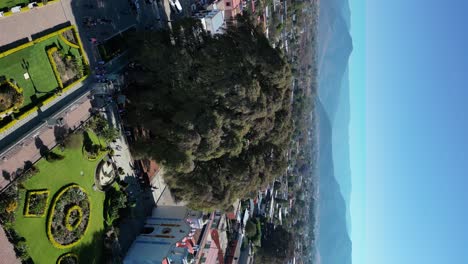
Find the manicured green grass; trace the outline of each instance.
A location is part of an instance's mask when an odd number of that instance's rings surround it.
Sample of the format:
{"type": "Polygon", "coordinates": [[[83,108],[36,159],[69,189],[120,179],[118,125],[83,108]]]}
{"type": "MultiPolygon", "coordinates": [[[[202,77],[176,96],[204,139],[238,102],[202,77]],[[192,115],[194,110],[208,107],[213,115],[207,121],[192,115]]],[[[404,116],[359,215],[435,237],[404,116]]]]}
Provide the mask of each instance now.
{"type": "MultiPolygon", "coordinates": [[[[40,160],[36,165],[40,172],[24,183],[25,189],[20,191],[20,203],[16,212],[16,217],[15,228],[20,234],[26,238],[26,242],[28,246],[28,251],[35,263],[41,264],[42,263],[47,264],[54,263],[60,255],[69,252],[75,252],[80,258],[80,263],[99,263],[102,253],[102,233],[104,228],[103,209],[103,205],[105,197],[104,193],[93,190],[94,178],[95,169],[100,159],[94,161],[90,161],[83,157],[81,148],[77,149],[66,149],[62,152],[57,147],[54,151],[65,156],[62,161],[49,162],[44,159],[40,160]],[[90,220],[86,234],[82,239],[79,244],[71,248],[65,249],[58,249],[54,247],[48,239],[46,231],[47,217],[37,218],[27,218],[22,215],[24,204],[26,190],[39,189],[47,189],[51,192],[49,199],[53,199],[56,193],[64,186],[73,183],[78,184],[86,190],[91,204],[91,211],[90,220]]],[[[50,203],[48,209],[49,211],[53,203],[50,203]]]]}
{"type": "Polygon", "coordinates": [[[19,87],[23,88],[24,98],[24,102],[23,107],[33,102],[34,96],[39,99],[43,96],[49,96],[48,93],[59,87],[46,52],[47,48],[55,44],[59,47],[63,47],[66,52],[70,52],[75,56],[80,57],[79,50],[68,46],[57,36],[55,36],[41,42],[0,59],[0,76],[4,75],[8,79],[13,78],[17,83],[19,87]],[[30,77],[27,81],[24,77],[25,72],[29,72],[30,77]],[[28,70],[24,69],[24,64],[28,65],[28,70]]]}
{"type": "MultiPolygon", "coordinates": [[[[29,2],[29,0],[0,0],[0,9],[2,9],[6,7],[9,8],[22,4],[28,4],[29,2]]],[[[37,2],[39,2],[38,0],[37,2]]]]}

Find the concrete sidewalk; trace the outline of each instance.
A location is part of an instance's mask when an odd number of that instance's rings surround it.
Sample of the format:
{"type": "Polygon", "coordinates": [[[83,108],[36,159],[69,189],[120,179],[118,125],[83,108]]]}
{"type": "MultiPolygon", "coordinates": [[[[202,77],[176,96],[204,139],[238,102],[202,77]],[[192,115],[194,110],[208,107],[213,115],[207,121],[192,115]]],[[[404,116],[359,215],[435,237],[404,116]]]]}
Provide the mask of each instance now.
{"type": "Polygon", "coordinates": [[[67,15],[63,7],[64,2],[69,2],[72,0],[63,0],[59,2],[50,3],[43,7],[34,9],[28,12],[18,14],[8,17],[0,18],[0,47],[6,45],[24,38],[31,40],[31,36],[35,34],[54,27],[58,25],[63,24],[69,21],[73,24],[75,24],[74,17],[70,14],[67,15]]]}
{"type": "Polygon", "coordinates": [[[0,224],[0,257],[1,263],[12,264],[19,264],[22,262],[16,258],[16,255],[13,246],[9,241],[4,230],[0,224]]]}
{"type": "MultiPolygon", "coordinates": [[[[27,162],[34,163],[41,158],[39,143],[45,146],[49,149],[52,149],[56,144],[56,133],[54,125],[48,125],[45,121],[42,125],[25,135],[15,144],[0,153],[0,172],[4,175],[0,180],[0,190],[7,186],[16,176],[15,175],[17,170],[23,168],[27,162]]],[[[55,120],[59,118],[63,118],[64,127],[75,129],[80,126],[82,122],[88,119],[90,115],[91,106],[91,102],[89,97],[89,93],[86,93],[67,106],[67,107],[50,118],[50,120],[55,120]]]]}

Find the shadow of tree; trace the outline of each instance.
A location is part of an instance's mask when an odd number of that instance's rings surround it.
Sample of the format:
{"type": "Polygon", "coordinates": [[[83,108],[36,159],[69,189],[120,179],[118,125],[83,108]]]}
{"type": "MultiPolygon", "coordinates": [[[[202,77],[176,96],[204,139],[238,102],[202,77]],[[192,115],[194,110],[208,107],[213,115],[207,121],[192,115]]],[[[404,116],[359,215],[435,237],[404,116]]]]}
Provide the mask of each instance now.
{"type": "Polygon", "coordinates": [[[106,259],[105,255],[105,251],[103,247],[104,241],[104,229],[94,233],[91,242],[87,243],[82,243],[77,246],[72,248],[71,252],[75,253],[78,257],[79,263],[96,264],[107,263],[111,263],[104,260],[106,259]]]}
{"type": "Polygon", "coordinates": [[[66,127],[62,126],[54,126],[54,135],[55,139],[58,144],[62,144],[64,142],[65,138],[66,137],[68,133],[68,129],[66,127]]]}
{"type": "Polygon", "coordinates": [[[119,237],[120,248],[122,252],[126,252],[130,247],[136,237],[140,234],[145,222],[146,218],[151,215],[152,209],[154,208],[155,204],[154,200],[152,196],[151,189],[147,188],[142,188],[136,177],[126,176],[123,182],[119,182],[122,191],[128,193],[128,199],[129,207],[121,211],[118,225],[120,230],[119,237]]]}
{"type": "Polygon", "coordinates": [[[86,150],[88,150],[92,147],[93,143],[90,137],[88,132],[85,130],[83,133],[83,145],[86,150]]]}
{"type": "Polygon", "coordinates": [[[40,151],[40,155],[43,156],[45,156],[49,151],[48,147],[44,144],[40,137],[36,137],[35,140],[35,144],[36,148],[40,151]]]}
{"type": "Polygon", "coordinates": [[[2,170],[2,175],[5,180],[10,181],[11,181],[11,174],[8,172],[4,170],[2,170]]]}

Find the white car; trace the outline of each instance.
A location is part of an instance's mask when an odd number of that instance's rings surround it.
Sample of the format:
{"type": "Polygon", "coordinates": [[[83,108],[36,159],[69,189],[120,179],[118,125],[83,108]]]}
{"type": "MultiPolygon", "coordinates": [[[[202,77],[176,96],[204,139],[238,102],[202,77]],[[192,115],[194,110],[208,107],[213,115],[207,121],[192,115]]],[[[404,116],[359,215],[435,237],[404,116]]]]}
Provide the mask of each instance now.
{"type": "Polygon", "coordinates": [[[178,14],[182,12],[182,7],[179,1],[180,0],[169,0],[169,2],[173,10],[178,14]]]}

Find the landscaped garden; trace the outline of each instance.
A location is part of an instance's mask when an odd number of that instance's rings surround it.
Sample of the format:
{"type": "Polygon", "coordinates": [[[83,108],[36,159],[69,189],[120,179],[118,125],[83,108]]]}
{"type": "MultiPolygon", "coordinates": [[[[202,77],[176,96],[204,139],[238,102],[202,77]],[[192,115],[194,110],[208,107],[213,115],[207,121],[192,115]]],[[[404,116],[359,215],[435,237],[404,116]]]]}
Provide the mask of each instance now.
{"type": "MultiPolygon", "coordinates": [[[[58,94],[82,80],[87,76],[88,72],[87,62],[84,56],[79,38],[77,33],[73,27],[68,27],[17,47],[0,54],[0,81],[2,84],[0,91],[0,97],[3,95],[2,90],[6,90],[8,82],[21,90],[21,104],[15,104],[16,108],[16,112],[11,112],[0,121],[0,128],[35,111],[39,107],[46,104],[58,94]]],[[[0,101],[0,109],[8,107],[13,99],[11,99],[2,105],[0,101]]],[[[15,95],[11,89],[7,91],[11,98],[15,95]]],[[[20,102],[18,98],[16,102],[20,102]]]]}
{"type": "MultiPolygon", "coordinates": [[[[105,152],[100,152],[97,160],[90,160],[83,154],[83,144],[71,144],[60,150],[56,148],[52,151],[64,157],[60,160],[48,161],[42,158],[35,166],[36,173],[20,185],[19,201],[16,211],[16,217],[13,228],[25,239],[28,253],[35,263],[97,263],[101,260],[103,249],[103,243],[102,234],[105,228],[103,219],[105,193],[95,190],[94,183],[95,169],[105,152]]],[[[101,144],[92,130],[88,129],[86,131],[94,144],[101,144]]],[[[78,137],[81,141],[84,137],[78,137]]]]}

